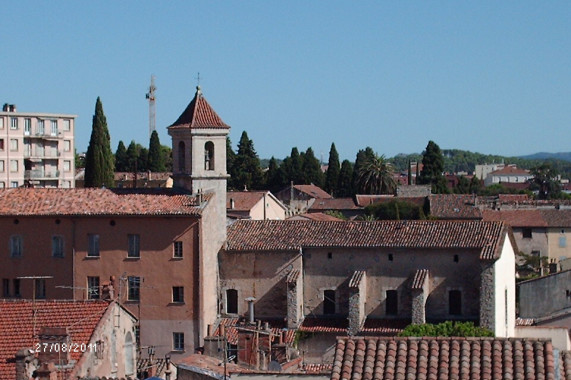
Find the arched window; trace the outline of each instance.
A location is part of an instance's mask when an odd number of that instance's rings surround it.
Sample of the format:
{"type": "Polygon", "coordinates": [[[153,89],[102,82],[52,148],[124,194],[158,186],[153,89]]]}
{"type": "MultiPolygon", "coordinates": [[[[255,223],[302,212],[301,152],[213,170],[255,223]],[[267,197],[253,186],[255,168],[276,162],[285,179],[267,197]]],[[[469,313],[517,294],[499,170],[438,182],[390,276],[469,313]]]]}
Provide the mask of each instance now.
{"type": "Polygon", "coordinates": [[[214,170],[214,145],[211,141],[207,141],[205,145],[205,153],[204,151],[205,159],[205,170],[214,170]]]}
{"type": "Polygon", "coordinates": [[[133,375],[134,373],[134,349],[133,340],[131,332],[128,332],[126,336],[124,350],[125,348],[125,374],[128,375],[133,375]]]}
{"type": "Polygon", "coordinates": [[[238,291],[235,289],[227,289],[226,292],[226,313],[231,314],[237,314],[238,312],[238,291]]]}
{"type": "Polygon", "coordinates": [[[179,172],[184,172],[185,170],[185,158],[186,154],[185,149],[185,143],[182,141],[180,141],[178,147],[178,166],[179,172]]]}

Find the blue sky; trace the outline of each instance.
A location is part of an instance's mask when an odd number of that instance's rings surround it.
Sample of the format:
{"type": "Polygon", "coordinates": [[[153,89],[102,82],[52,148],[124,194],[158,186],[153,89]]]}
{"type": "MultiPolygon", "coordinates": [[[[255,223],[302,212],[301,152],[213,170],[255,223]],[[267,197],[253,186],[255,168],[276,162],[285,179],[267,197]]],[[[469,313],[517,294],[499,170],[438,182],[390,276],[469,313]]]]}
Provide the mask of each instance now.
{"type": "Polygon", "coordinates": [[[309,145],[326,159],[332,141],[342,157],[353,160],[357,151],[367,146],[386,156],[423,151],[429,139],[444,148],[455,148],[491,154],[520,155],[543,151],[571,151],[571,2],[503,1],[448,2],[412,1],[224,1],[16,1],[2,7],[0,63],[0,103],[15,103],[20,111],[76,114],[76,150],[87,150],[96,97],[101,96],[115,152],[119,140],[148,145],[148,104],[145,97],[151,74],[157,77],[156,123],[162,144],[171,145],[165,128],[176,120],[194,95],[198,71],[204,96],[228,125],[234,145],[245,129],[261,158],[286,157],[294,145],[304,151],[309,145]]]}

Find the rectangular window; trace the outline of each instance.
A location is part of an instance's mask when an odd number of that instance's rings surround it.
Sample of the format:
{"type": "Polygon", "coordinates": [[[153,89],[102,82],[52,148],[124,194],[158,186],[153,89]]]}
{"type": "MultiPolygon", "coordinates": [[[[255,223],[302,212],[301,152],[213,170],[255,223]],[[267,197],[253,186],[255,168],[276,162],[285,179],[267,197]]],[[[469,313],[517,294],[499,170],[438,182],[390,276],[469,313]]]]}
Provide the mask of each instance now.
{"type": "Polygon", "coordinates": [[[71,129],[71,124],[69,119],[64,119],[66,120],[63,120],[64,131],[70,131],[71,129]]]}
{"type": "Polygon", "coordinates": [[[182,258],[183,256],[183,245],[182,241],[177,241],[173,242],[173,257],[178,258],[182,258]]]}
{"type": "Polygon", "coordinates": [[[88,249],[87,256],[92,257],[99,257],[100,255],[99,242],[99,235],[97,234],[88,234],[88,249]]]}
{"type": "Polygon", "coordinates": [[[462,315],[462,308],[461,291],[459,290],[450,290],[449,293],[449,314],[452,315],[462,315]]]}
{"type": "Polygon", "coordinates": [[[18,151],[18,139],[10,139],[10,151],[18,151]]]}
{"type": "Polygon", "coordinates": [[[139,301],[140,299],[140,277],[130,276],[128,278],[128,300],[131,301],[139,301]]]}
{"type": "Polygon", "coordinates": [[[88,299],[100,299],[100,281],[99,277],[93,277],[89,276],[87,277],[88,299]]]}
{"type": "Polygon", "coordinates": [[[226,292],[226,312],[230,314],[237,314],[238,312],[238,291],[235,289],[227,289],[226,292]]]}
{"type": "Polygon", "coordinates": [[[71,161],[67,160],[66,159],[63,163],[63,167],[64,171],[68,171],[68,173],[71,169],[71,161]]]}
{"type": "Polygon", "coordinates": [[[562,248],[566,248],[566,236],[560,236],[559,239],[559,247],[562,248]]]}
{"type": "Polygon", "coordinates": [[[386,293],[386,314],[389,315],[397,315],[398,313],[398,294],[397,290],[387,290],[386,293]]]}
{"type": "Polygon", "coordinates": [[[5,143],[4,145],[4,139],[0,139],[0,151],[4,151],[5,147],[4,148],[5,143]]]}
{"type": "Polygon", "coordinates": [[[0,182],[0,188],[5,188],[5,182],[0,182]]]}
{"type": "Polygon", "coordinates": [[[522,228],[522,237],[525,238],[532,238],[532,229],[530,228],[522,228]]]}
{"type": "Polygon", "coordinates": [[[0,172],[4,172],[5,170],[5,162],[4,160],[0,160],[0,172]]]}
{"type": "Polygon", "coordinates": [[[128,237],[128,257],[131,257],[136,258],[140,257],[140,235],[136,234],[129,234],[128,237]]]}
{"type": "Polygon", "coordinates": [[[14,279],[13,282],[13,293],[14,297],[21,297],[20,284],[20,279],[14,279]]]}
{"type": "Polygon", "coordinates": [[[24,132],[25,135],[28,136],[31,134],[31,119],[27,118],[23,121],[25,121],[24,132]]]}
{"type": "Polygon", "coordinates": [[[174,332],[173,335],[173,351],[184,351],[184,333],[180,332],[174,332]]]}
{"type": "Polygon", "coordinates": [[[38,120],[37,123],[37,134],[39,135],[43,135],[45,130],[45,127],[44,120],[38,120]]]}
{"type": "Polygon", "coordinates": [[[323,313],[326,314],[335,314],[336,308],[335,294],[335,290],[325,290],[324,292],[323,309],[323,313]]]}
{"type": "Polygon", "coordinates": [[[67,140],[64,140],[64,151],[67,152],[71,151],[71,141],[67,140]]]}
{"type": "Polygon", "coordinates": [[[172,288],[172,302],[175,303],[183,303],[184,301],[184,288],[181,286],[176,286],[172,288]]]}
{"type": "Polygon", "coordinates": [[[16,118],[11,118],[11,129],[13,130],[17,130],[18,128],[18,119],[16,118]]]}
{"type": "Polygon", "coordinates": [[[63,236],[52,236],[52,256],[54,257],[63,258],[64,256],[64,243],[63,236]]]}
{"type": "Polygon", "coordinates": [[[10,297],[10,280],[8,279],[3,279],[2,284],[3,282],[3,297],[6,298],[10,297]]]}
{"type": "Polygon", "coordinates": [[[10,185],[12,188],[17,188],[19,186],[17,181],[12,181],[10,185]]]}
{"type": "Polygon", "coordinates": [[[18,172],[18,160],[10,160],[10,171],[13,172],[18,172]]]}
{"type": "Polygon", "coordinates": [[[44,279],[36,279],[34,280],[35,284],[35,298],[38,299],[45,299],[46,297],[46,280],[44,279]]]}
{"type": "Polygon", "coordinates": [[[58,132],[58,129],[57,120],[51,120],[51,136],[57,136],[58,132]]]}
{"type": "Polygon", "coordinates": [[[0,117],[0,129],[4,129],[4,118],[2,117],[0,117]]]}
{"type": "Polygon", "coordinates": [[[10,239],[10,256],[15,258],[18,257],[22,257],[22,250],[23,252],[22,245],[23,247],[22,240],[22,236],[18,235],[12,235],[10,239]]]}

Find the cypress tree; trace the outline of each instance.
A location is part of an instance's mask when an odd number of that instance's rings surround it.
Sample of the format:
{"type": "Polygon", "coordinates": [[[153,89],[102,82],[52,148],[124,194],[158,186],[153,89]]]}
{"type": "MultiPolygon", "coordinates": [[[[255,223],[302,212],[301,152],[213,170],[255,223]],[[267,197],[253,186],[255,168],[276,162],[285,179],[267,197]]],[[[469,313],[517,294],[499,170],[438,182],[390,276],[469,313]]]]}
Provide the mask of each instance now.
{"type": "Polygon", "coordinates": [[[159,137],[157,131],[153,131],[150,138],[148,156],[147,164],[148,168],[151,172],[165,172],[165,164],[163,155],[161,153],[161,147],[159,137]]]}
{"type": "Polygon", "coordinates": [[[296,184],[305,184],[305,177],[303,171],[303,159],[300,155],[297,147],[293,147],[290,156],[284,160],[284,168],[286,175],[288,183],[292,181],[296,184]]]}
{"type": "Polygon", "coordinates": [[[139,170],[138,165],[138,160],[139,152],[137,146],[137,145],[133,139],[127,149],[127,152],[128,166],[126,171],[133,172],[139,170]]]}
{"type": "Polygon", "coordinates": [[[104,186],[109,188],[114,186],[114,158],[110,146],[110,137],[105,116],[100,98],[96,99],[95,113],[93,117],[91,138],[86,155],[85,180],[85,187],[100,187],[104,186]]]}
{"type": "Polygon", "coordinates": [[[325,190],[333,195],[337,194],[337,188],[340,170],[339,155],[333,142],[330,147],[328,166],[325,182],[325,190]]]}
{"type": "Polygon", "coordinates": [[[353,179],[353,167],[350,161],[344,160],[341,165],[340,173],[339,174],[337,188],[337,192],[336,196],[341,197],[350,197],[354,195],[353,186],[352,187],[353,179]]]}
{"type": "Polygon", "coordinates": [[[119,141],[119,142],[115,155],[115,171],[118,172],[125,172],[129,170],[129,164],[128,160],[127,151],[123,141],[119,141]]]}
{"type": "Polygon", "coordinates": [[[444,157],[438,145],[434,141],[429,141],[422,159],[423,167],[418,180],[419,184],[432,184],[432,192],[437,194],[442,193],[448,193],[447,183],[443,174],[444,170],[444,157]]]}
{"type": "Polygon", "coordinates": [[[319,187],[323,187],[324,177],[322,170],[320,162],[315,156],[313,151],[311,147],[309,147],[304,154],[302,170],[304,174],[304,181],[307,185],[312,183],[319,187]]]}
{"type": "Polygon", "coordinates": [[[260,161],[254,147],[253,141],[249,139],[247,133],[244,131],[241,136],[238,146],[238,151],[234,159],[234,162],[231,174],[234,187],[239,190],[245,189],[257,189],[263,187],[263,175],[261,170],[260,161]]]}
{"type": "Polygon", "coordinates": [[[287,185],[287,181],[285,178],[284,172],[278,165],[276,159],[272,156],[269,162],[268,169],[266,173],[266,188],[274,193],[279,191],[287,185]]]}

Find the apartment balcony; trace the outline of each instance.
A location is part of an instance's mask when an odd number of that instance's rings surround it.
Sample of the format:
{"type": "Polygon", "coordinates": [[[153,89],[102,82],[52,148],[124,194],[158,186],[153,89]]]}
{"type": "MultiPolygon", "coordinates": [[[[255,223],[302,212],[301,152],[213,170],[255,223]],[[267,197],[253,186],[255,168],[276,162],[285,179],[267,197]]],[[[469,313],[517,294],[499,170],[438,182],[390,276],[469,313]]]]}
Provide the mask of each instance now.
{"type": "Polygon", "coordinates": [[[39,180],[44,180],[55,179],[59,178],[60,174],[60,170],[51,170],[47,171],[43,170],[26,170],[24,174],[25,179],[30,180],[30,179],[39,180]]]}
{"type": "Polygon", "coordinates": [[[58,151],[46,153],[45,151],[43,152],[35,152],[25,151],[24,154],[24,158],[28,158],[28,159],[32,158],[37,159],[57,159],[61,157],[62,153],[58,151]]]}
{"type": "Polygon", "coordinates": [[[53,133],[49,132],[45,133],[36,133],[24,132],[24,137],[34,139],[53,140],[57,140],[65,138],[63,132],[53,133]]]}

